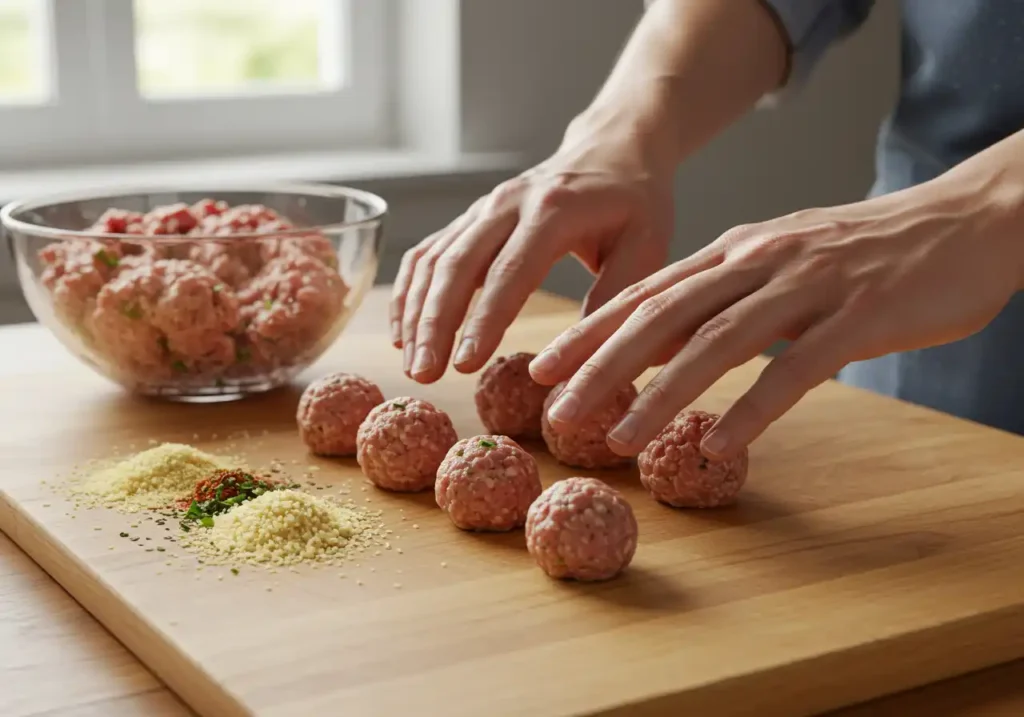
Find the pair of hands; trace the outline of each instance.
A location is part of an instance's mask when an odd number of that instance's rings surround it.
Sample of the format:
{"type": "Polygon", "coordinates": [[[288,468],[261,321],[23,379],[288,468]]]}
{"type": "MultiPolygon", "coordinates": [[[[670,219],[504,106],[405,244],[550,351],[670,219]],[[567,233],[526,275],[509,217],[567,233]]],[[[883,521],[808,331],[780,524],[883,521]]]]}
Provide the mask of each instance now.
{"type": "Polygon", "coordinates": [[[510,323],[556,261],[571,253],[597,277],[584,305],[584,319],[554,340],[530,365],[533,378],[546,386],[568,379],[568,386],[549,413],[550,421],[570,425],[651,366],[664,366],[609,435],[609,446],[620,455],[636,455],[669,422],[729,370],[750,360],[783,337],[792,341],[724,415],[703,441],[702,452],[712,458],[727,458],[741,450],[808,392],[850,362],[957,340],[984,328],[1020,287],[1022,272],[1010,208],[986,199],[983,189],[957,177],[943,178],[912,189],[850,205],[804,211],[770,221],[734,228],[689,258],[663,268],[672,226],[672,179],[631,140],[615,141],[582,133],[577,140],[570,135],[553,157],[477,201],[467,212],[405,254],[396,282],[391,308],[393,342],[404,351],[405,373],[424,384],[438,380],[449,363],[459,326],[467,319],[454,360],[457,371],[478,371],[493,354],[510,323]],[[483,291],[470,312],[470,302],[477,288],[483,291]]]}

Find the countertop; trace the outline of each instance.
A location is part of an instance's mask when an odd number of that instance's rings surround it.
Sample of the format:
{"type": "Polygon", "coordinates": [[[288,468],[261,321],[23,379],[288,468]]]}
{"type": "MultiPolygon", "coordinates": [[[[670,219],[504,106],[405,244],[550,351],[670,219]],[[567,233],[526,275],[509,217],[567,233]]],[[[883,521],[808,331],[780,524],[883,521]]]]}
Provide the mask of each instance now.
{"type": "MultiPolygon", "coordinates": [[[[162,684],[6,537],[0,534],[0,715],[7,717],[47,716],[64,717],[151,715],[158,717],[179,717],[191,714],[162,684]]],[[[1024,714],[1024,660],[905,693],[836,713],[845,717],[876,715],[926,715],[1013,716],[1024,714]]],[[[0,328],[0,374],[8,377],[23,373],[49,371],[61,366],[75,371],[75,363],[47,332],[34,324],[0,328]]],[[[387,288],[373,289],[350,326],[348,331],[386,331],[387,288]]],[[[545,293],[532,298],[525,311],[533,315],[576,310],[577,304],[545,293]]]]}

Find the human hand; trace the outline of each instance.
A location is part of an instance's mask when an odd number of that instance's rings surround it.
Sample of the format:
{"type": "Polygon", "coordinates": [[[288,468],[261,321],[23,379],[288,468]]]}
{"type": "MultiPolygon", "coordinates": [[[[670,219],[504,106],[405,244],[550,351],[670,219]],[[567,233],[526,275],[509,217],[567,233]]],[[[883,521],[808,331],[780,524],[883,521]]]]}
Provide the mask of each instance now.
{"type": "Polygon", "coordinates": [[[631,380],[666,357],[673,357],[642,392],[608,438],[610,448],[623,456],[639,453],[674,416],[702,394],[727,371],[748,361],[783,337],[795,342],[768,364],[750,389],[733,404],[703,441],[702,452],[713,459],[734,456],[808,392],[850,362],[955,341],[984,328],[1024,284],[1024,242],[1013,226],[1011,205],[976,191],[937,182],[888,196],[842,207],[804,211],[772,221],[734,228],[701,251],[631,287],[576,326],[561,334],[530,366],[534,379],[546,385],[572,378],[562,396],[548,412],[551,422],[569,424],[601,402],[614,387],[631,380]]]}
{"type": "Polygon", "coordinates": [[[495,351],[506,329],[556,261],[571,253],[597,277],[583,306],[585,314],[664,265],[672,224],[672,172],[650,159],[642,138],[578,124],[571,127],[561,148],[548,160],[496,188],[440,232],[435,233],[405,254],[394,287],[390,310],[393,345],[404,349],[405,374],[425,384],[438,380],[445,371],[459,326],[463,324],[476,289],[483,288],[464,329],[454,366],[466,374],[480,369],[495,351]]]}

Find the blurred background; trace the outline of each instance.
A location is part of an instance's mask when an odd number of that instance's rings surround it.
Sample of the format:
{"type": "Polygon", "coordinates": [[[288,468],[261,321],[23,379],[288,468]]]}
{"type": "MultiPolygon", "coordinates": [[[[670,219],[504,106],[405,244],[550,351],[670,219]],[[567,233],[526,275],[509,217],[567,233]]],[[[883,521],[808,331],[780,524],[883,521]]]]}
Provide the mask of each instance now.
{"type": "MultiPolygon", "coordinates": [[[[385,196],[392,210],[380,283],[390,283],[403,250],[451,220],[479,195],[552,151],[566,123],[592,98],[641,14],[642,0],[101,0],[0,0],[0,203],[28,195],[191,180],[229,182],[284,180],[332,181],[366,188],[385,196]]],[[[783,107],[755,112],[680,169],[674,259],[687,255],[734,224],[766,218],[800,208],[854,200],[864,195],[872,182],[874,136],[896,90],[898,26],[894,4],[879,4],[866,28],[829,55],[807,88],[783,107]]],[[[30,320],[5,251],[0,258],[0,323],[30,320]]],[[[588,286],[587,274],[568,260],[555,268],[544,287],[564,295],[580,298],[588,286]]]]}

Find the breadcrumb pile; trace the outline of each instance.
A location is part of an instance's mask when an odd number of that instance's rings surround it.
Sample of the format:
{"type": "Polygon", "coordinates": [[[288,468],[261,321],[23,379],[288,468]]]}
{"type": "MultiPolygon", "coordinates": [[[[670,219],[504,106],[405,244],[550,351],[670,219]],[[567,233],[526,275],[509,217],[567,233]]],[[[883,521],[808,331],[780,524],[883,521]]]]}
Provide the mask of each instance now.
{"type": "Polygon", "coordinates": [[[103,506],[129,513],[133,513],[165,507],[190,495],[198,482],[217,471],[238,465],[235,460],[209,454],[184,444],[164,443],[115,464],[103,466],[83,476],[80,481],[70,487],[70,492],[79,502],[89,506],[103,506]]]}
{"type": "Polygon", "coordinates": [[[377,512],[373,513],[292,489],[266,493],[233,509],[225,515],[216,517],[212,528],[193,531],[181,537],[180,545],[198,554],[206,564],[247,564],[268,566],[287,566],[305,562],[334,564],[383,541],[384,531],[377,512]]]}

